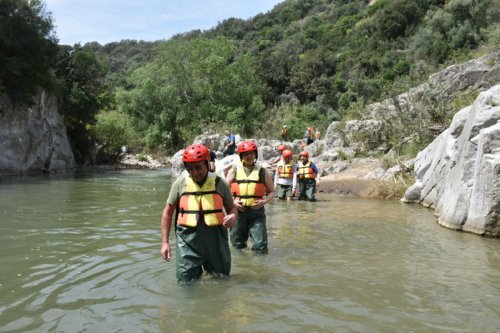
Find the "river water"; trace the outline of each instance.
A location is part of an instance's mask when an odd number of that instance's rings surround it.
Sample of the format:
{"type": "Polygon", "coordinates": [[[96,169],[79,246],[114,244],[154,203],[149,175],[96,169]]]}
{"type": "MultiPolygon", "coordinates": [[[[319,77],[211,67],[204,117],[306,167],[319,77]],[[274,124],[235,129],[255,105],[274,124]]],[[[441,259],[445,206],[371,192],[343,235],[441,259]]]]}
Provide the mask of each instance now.
{"type": "Polygon", "coordinates": [[[234,252],[231,279],[219,280],[205,277],[190,287],[179,285],[175,278],[175,263],[164,263],[160,257],[160,217],[172,179],[168,169],[152,171],[136,170],[68,174],[51,176],[2,179],[0,185],[0,332],[500,332],[500,240],[448,230],[438,225],[431,211],[416,205],[407,205],[394,201],[381,201],[332,196],[318,202],[273,202],[267,207],[270,254],[257,256],[249,252],[234,252]]]}

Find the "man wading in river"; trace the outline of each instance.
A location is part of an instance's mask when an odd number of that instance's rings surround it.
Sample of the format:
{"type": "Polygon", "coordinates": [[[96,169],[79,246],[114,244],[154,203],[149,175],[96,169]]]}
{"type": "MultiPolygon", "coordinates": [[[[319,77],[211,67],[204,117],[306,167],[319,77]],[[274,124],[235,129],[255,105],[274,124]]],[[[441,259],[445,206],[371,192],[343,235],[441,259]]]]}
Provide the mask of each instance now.
{"type": "Polygon", "coordinates": [[[299,196],[298,200],[316,201],[315,196],[316,190],[316,186],[320,184],[320,175],[318,170],[316,166],[313,162],[309,161],[309,154],[306,150],[299,153],[301,160],[298,165],[298,176],[299,192],[299,196]]]}
{"type": "Polygon", "coordinates": [[[234,247],[238,249],[242,249],[247,247],[247,242],[250,235],[253,244],[252,251],[263,254],[268,252],[268,243],[266,223],[266,215],[264,205],[271,201],[274,197],[274,187],[272,178],[265,168],[255,163],[258,156],[257,145],[251,141],[244,141],[238,147],[238,153],[240,160],[230,169],[226,178],[227,182],[231,185],[231,190],[235,198],[235,203],[239,213],[238,221],[235,227],[231,229],[231,241],[234,247]]]}
{"type": "Polygon", "coordinates": [[[201,277],[203,271],[216,276],[229,276],[231,267],[231,258],[228,240],[228,229],[235,225],[238,214],[229,186],[223,179],[209,172],[209,151],[204,145],[196,144],[186,147],[181,158],[188,173],[183,173],[173,182],[161,220],[162,239],[161,254],[162,258],[167,261],[171,261],[171,251],[169,238],[174,212],[176,212],[175,230],[176,236],[176,275],[179,282],[190,282],[201,277]],[[227,212],[226,216],[223,209],[227,212]]]}

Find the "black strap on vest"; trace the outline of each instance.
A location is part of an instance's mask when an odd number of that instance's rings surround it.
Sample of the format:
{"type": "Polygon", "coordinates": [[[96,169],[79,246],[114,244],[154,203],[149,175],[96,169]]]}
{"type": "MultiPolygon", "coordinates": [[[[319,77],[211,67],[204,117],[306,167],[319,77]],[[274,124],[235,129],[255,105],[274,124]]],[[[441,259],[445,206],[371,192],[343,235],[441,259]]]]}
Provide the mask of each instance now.
{"type": "Polygon", "coordinates": [[[252,198],[263,198],[263,196],[249,195],[240,195],[236,197],[243,199],[252,198]]]}
{"type": "Polygon", "coordinates": [[[218,192],[216,191],[209,191],[205,192],[201,191],[195,191],[193,192],[184,192],[182,195],[182,196],[187,195],[197,195],[214,194],[218,194],[218,192]]]}
{"type": "Polygon", "coordinates": [[[198,214],[202,215],[206,214],[219,213],[224,211],[222,209],[206,210],[200,209],[202,210],[185,210],[181,208],[179,211],[179,212],[181,216],[184,214],[198,214]]]}
{"type": "Polygon", "coordinates": [[[261,181],[259,180],[251,180],[245,179],[243,180],[236,180],[236,183],[240,184],[243,183],[261,183],[261,181]]]}

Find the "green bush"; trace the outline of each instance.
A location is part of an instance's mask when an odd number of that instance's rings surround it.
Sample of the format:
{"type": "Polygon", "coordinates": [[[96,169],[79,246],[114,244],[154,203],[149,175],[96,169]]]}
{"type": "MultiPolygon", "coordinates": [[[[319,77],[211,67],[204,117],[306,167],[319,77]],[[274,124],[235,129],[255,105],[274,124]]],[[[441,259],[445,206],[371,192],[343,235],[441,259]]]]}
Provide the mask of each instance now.
{"type": "Polygon", "coordinates": [[[115,111],[104,111],[97,114],[96,119],[97,121],[95,125],[89,127],[91,133],[95,141],[103,145],[104,152],[110,160],[115,160],[121,153],[121,146],[132,146],[132,148],[139,145],[133,125],[132,120],[128,115],[115,111]]]}

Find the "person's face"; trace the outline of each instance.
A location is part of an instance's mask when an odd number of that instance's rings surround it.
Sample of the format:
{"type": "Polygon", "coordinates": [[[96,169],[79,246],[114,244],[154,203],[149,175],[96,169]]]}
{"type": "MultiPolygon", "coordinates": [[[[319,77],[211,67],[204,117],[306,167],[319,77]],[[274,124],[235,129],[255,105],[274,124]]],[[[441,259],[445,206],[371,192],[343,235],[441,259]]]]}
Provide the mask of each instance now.
{"type": "Polygon", "coordinates": [[[243,153],[242,152],[241,156],[243,163],[247,165],[252,165],[255,161],[256,156],[255,151],[248,151],[243,153]]]}
{"type": "Polygon", "coordinates": [[[307,156],[301,155],[300,157],[302,162],[304,163],[307,162],[308,158],[307,156]]]}
{"type": "Polygon", "coordinates": [[[285,158],[284,156],[284,160],[287,164],[288,163],[292,160],[292,156],[286,156],[285,158]]]}
{"type": "Polygon", "coordinates": [[[207,176],[208,172],[207,163],[204,161],[200,161],[198,162],[187,163],[186,162],[185,167],[190,176],[195,182],[199,182],[201,181],[207,176]]]}

